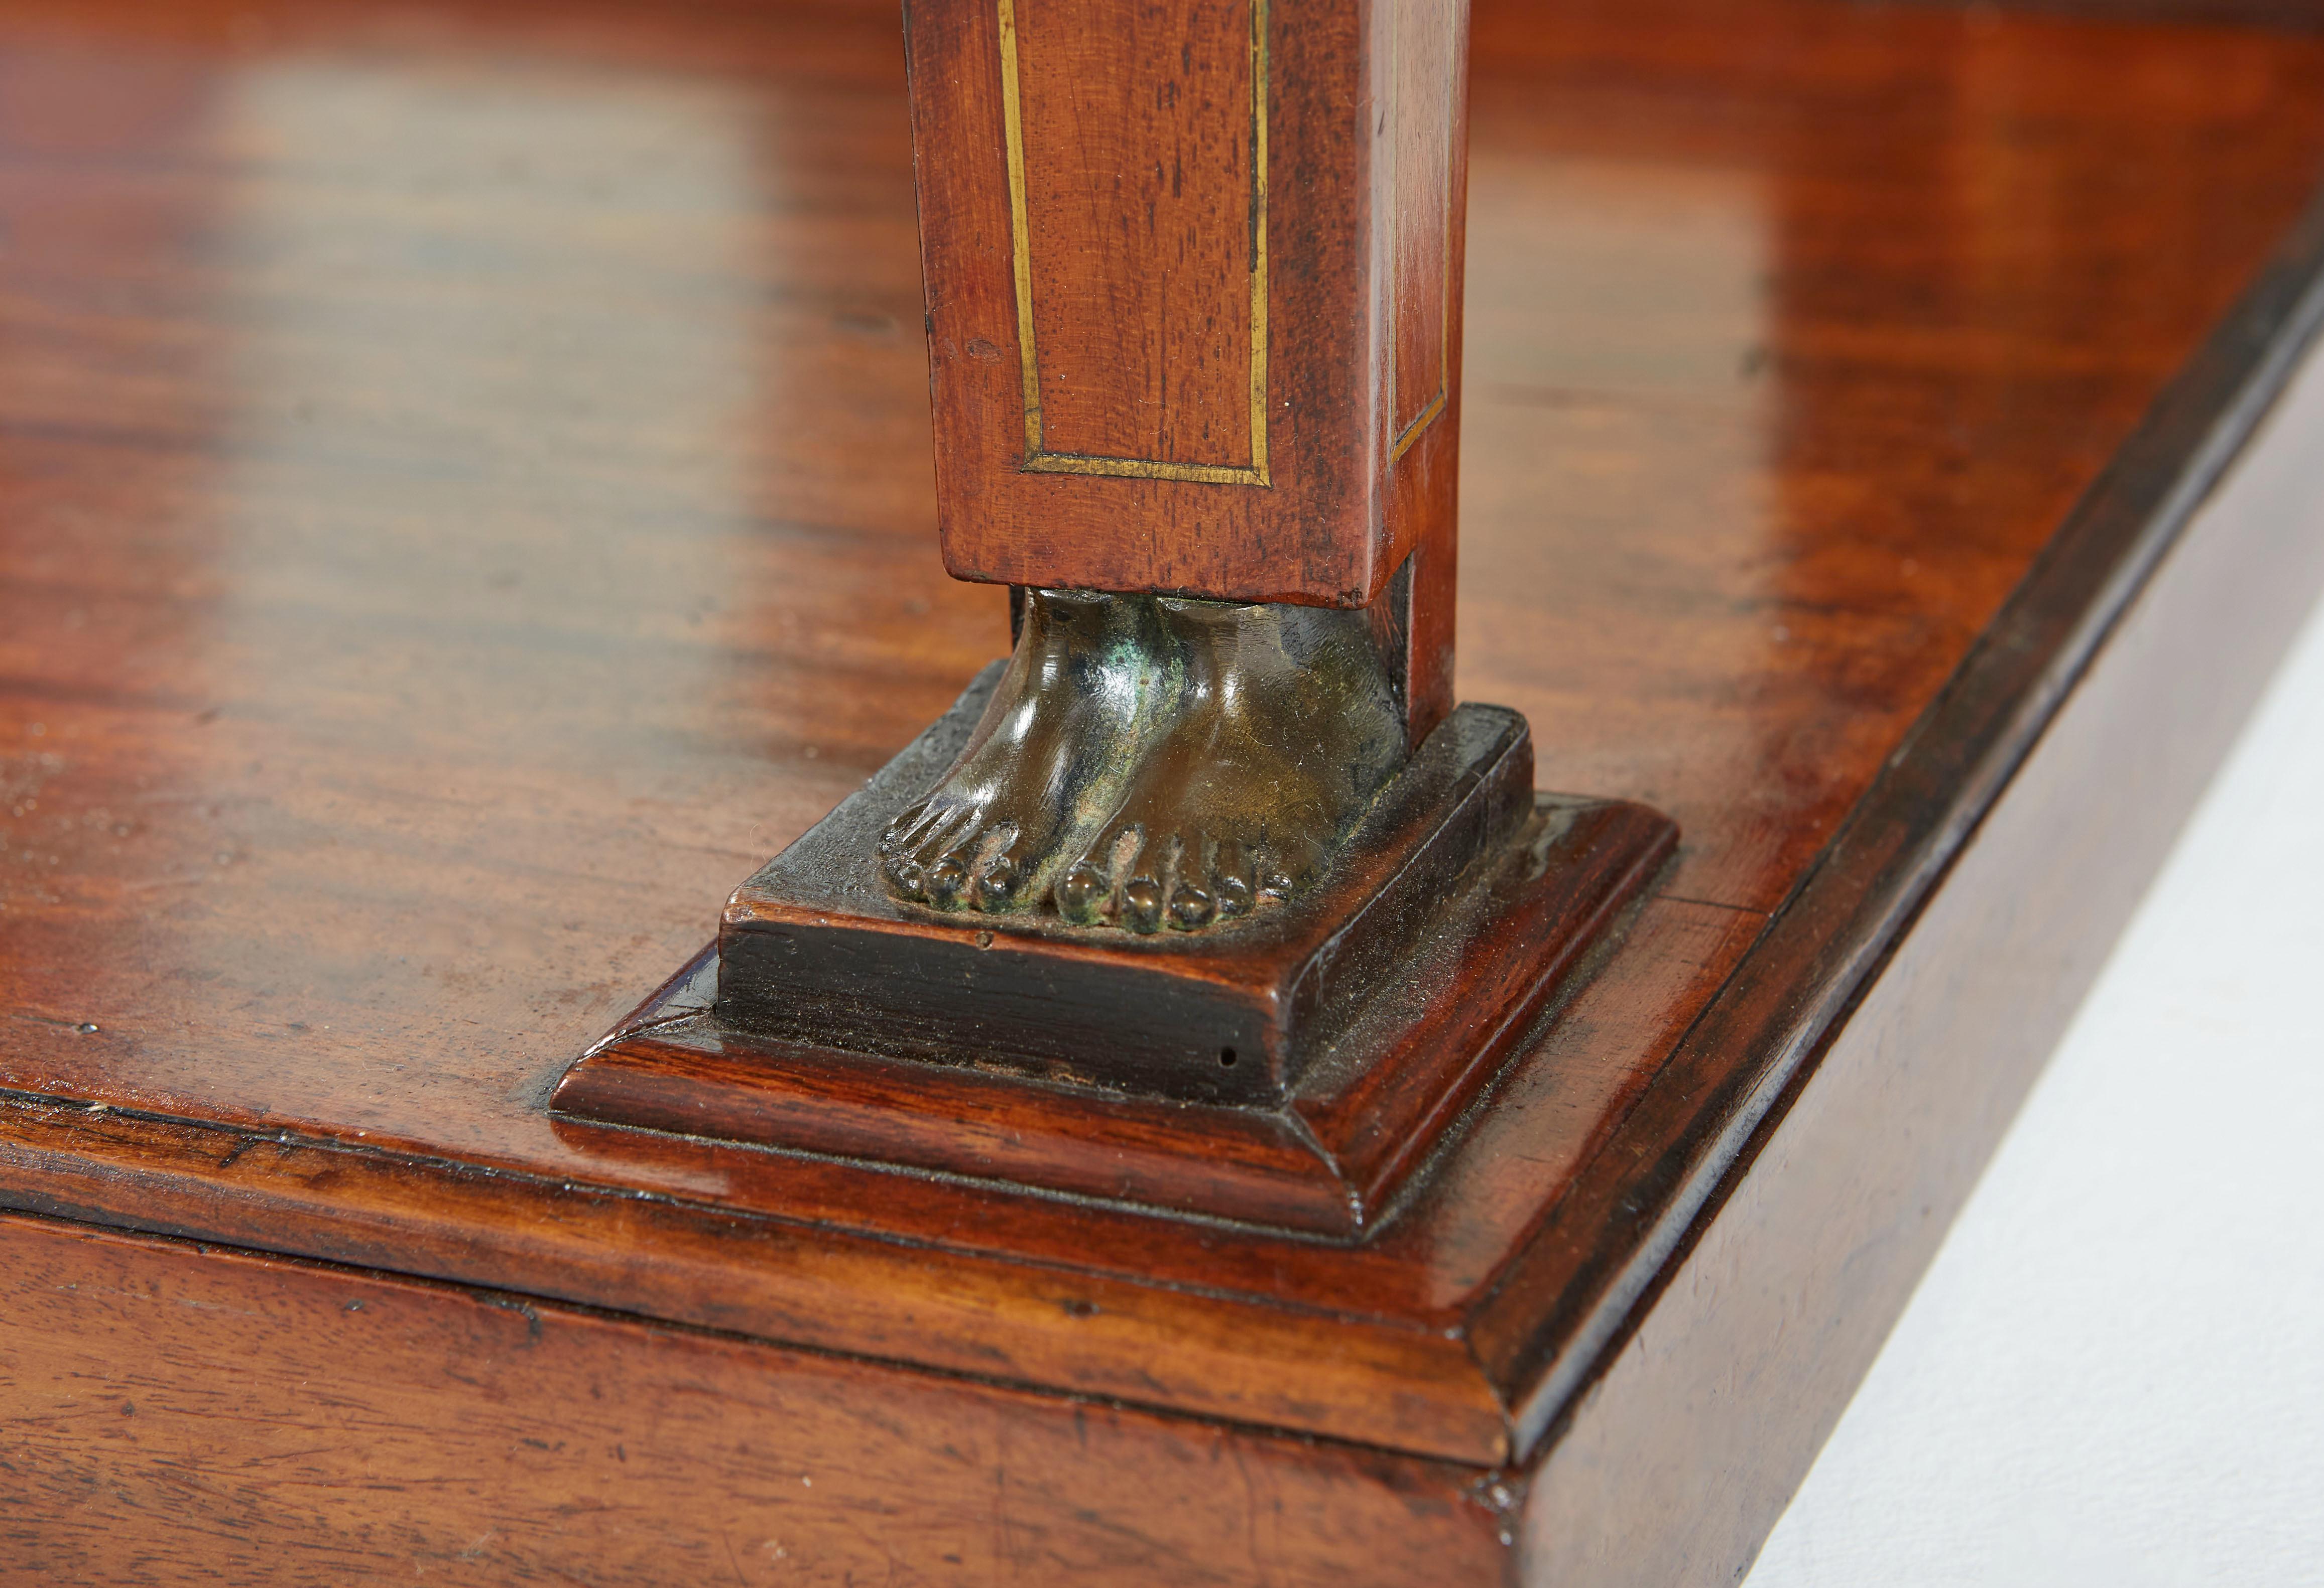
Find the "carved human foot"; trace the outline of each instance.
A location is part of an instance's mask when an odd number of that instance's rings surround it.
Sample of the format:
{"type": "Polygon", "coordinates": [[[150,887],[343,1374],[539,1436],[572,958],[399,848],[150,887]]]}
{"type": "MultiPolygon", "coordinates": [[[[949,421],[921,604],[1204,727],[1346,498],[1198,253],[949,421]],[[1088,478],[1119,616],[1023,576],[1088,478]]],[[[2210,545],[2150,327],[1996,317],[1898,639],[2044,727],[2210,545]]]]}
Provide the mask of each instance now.
{"type": "Polygon", "coordinates": [[[1100,822],[1122,796],[1140,743],[1153,735],[1168,688],[1163,616],[1154,598],[1038,591],[1028,592],[1020,637],[1007,669],[961,756],[934,790],[893,820],[880,843],[883,878],[897,895],[937,908],[1001,913],[1038,907],[1076,837],[1100,822]]]}
{"type": "Polygon", "coordinates": [[[1058,911],[1068,921],[1150,932],[1163,927],[1193,932],[1282,900],[1304,886],[1405,757],[1404,721],[1383,664],[1360,611],[1162,598],[1157,605],[1170,658],[1169,694],[1160,730],[1148,739],[1120,803],[1054,885],[1058,911]]]}

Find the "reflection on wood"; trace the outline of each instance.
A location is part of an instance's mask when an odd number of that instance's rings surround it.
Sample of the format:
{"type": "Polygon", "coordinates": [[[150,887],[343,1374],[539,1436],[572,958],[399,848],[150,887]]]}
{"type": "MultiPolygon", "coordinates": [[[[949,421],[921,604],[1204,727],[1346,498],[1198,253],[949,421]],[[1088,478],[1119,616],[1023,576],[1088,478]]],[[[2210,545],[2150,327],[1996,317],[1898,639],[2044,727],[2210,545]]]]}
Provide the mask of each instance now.
{"type": "MultiPolygon", "coordinates": [[[[1901,1019],[1879,1055],[1923,1068],[1991,1051],[2002,1097],[2025,1033],[1957,845],[2010,767],[1999,752],[2088,659],[2087,688],[2132,653],[2083,647],[2145,570],[2211,566],[2235,615],[2176,629],[2198,718],[2223,730],[2300,593],[2297,562],[2199,528],[2158,565],[2189,436],[2239,388],[2198,350],[2300,213],[2324,154],[2324,43],[2266,30],[1805,4],[1480,9],[1462,592],[1463,692],[1531,719],[1545,781],[1667,809],[1689,840],[1627,944],[1374,1238],[1354,1245],[1000,1194],[963,1180],[549,1121],[540,1105],[564,1062],[698,942],[714,898],[880,766],[1003,645],[1002,598],[936,569],[906,106],[885,8],[448,7],[420,35],[388,11],[26,0],[0,23],[0,1198],[17,1207],[373,1266],[490,1294],[388,1279],[420,1343],[400,1359],[368,1336],[271,1377],[231,1312],[103,1300],[156,1280],[203,1302],[263,1298],[253,1260],[105,1236],[114,1267],[55,1268],[22,1382],[113,1384],[70,1336],[154,1368],[70,1453],[88,1481],[20,1509],[15,1525],[94,1551],[192,1549],[165,1506],[128,1501],[198,1462],[346,1447],[343,1403],[300,1398],[291,1379],[365,1386],[463,1358],[447,1336],[578,1302],[609,1365],[543,1380],[491,1345],[508,1398],[417,1396],[420,1421],[476,1428],[558,1495],[595,1493],[580,1449],[492,1417],[593,1418],[586,1393],[686,1353],[680,1406],[827,1444],[874,1403],[958,1438],[861,1446],[899,1510],[923,1499],[931,1565],[1020,1580],[1409,1581],[1425,1570],[1517,1574],[1497,1535],[1530,1504],[1546,1563],[1690,1519],[1691,1561],[1723,1575],[1748,1555],[1774,1490],[1700,1481],[1764,1406],[1743,1378],[1705,1433],[1641,1409],[1690,1404],[1693,1341],[1742,1351],[1804,1316],[1661,1280],[1715,1155],[1687,1101],[1744,1095],[1795,1055],[1783,996],[1806,984],[1834,1014],[1944,988],[1960,1026],[1901,1019]],[[2096,497],[2140,524],[2041,625],[1997,630],[1984,653],[2056,668],[1966,697],[1942,687],[2176,371],[2195,397],[2096,497]],[[228,1363],[282,1421],[226,1425],[185,1388],[228,1363]],[[1053,1501],[1121,1465],[1102,1548],[1053,1501]],[[1254,1524],[1197,1561],[1179,1524],[1250,1498],[1254,1524]],[[1919,935],[1892,881],[1946,876],[1919,935]],[[1984,702],[1975,779],[1956,758],[1961,700],[1984,702]],[[1065,1473],[1031,1494],[991,1482],[996,1468],[1065,1473]],[[1880,886],[1843,908],[1811,875],[1880,886]]],[[[410,1576],[450,1488],[346,1495],[237,1489],[268,1560],[410,1576]]],[[[670,1444],[669,1547],[712,1550],[737,1464],[725,1435],[670,1444]]],[[[1772,1179],[1728,1247],[1767,1275],[1814,1198],[1772,1179]]],[[[1799,1157],[1775,1126],[1739,1180],[1844,1142],[1918,1174],[1932,1137],[1842,1130],[1799,1157]]],[[[860,1564],[862,1519],[791,1506],[785,1547],[860,1564]]],[[[2115,779],[2133,872],[2183,789],[2115,779]]],[[[2077,962],[2111,931],[2114,895],[2059,925],[2077,962]]],[[[1895,1279],[1815,1303],[1861,1328],[1895,1279]]],[[[1785,1461],[1815,1438],[1828,1383],[1799,1395],[1785,1461]]],[[[1853,1028],[1774,1103],[1815,1097],[1853,1028]]],[[[2245,343],[2291,337],[2283,299],[2245,343]]],[[[650,1579],[609,1547],[600,1576],[650,1579]]]]}

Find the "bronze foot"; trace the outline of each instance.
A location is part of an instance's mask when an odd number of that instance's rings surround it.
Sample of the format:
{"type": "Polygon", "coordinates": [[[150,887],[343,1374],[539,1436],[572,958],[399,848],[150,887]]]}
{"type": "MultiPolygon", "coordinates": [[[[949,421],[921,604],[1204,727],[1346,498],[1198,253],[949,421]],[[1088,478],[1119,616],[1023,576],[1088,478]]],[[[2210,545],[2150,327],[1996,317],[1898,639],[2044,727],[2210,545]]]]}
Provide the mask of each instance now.
{"type": "Polygon", "coordinates": [[[1029,593],[1019,640],[1005,674],[960,757],[933,792],[899,814],[881,840],[881,872],[891,893],[935,907],[1001,913],[1038,907],[1061,858],[1120,802],[1140,749],[1154,737],[1168,694],[1162,615],[1154,598],[1038,591],[1029,593]]]}
{"type": "Polygon", "coordinates": [[[1121,803],[1084,844],[1054,888],[1058,911],[1069,922],[1150,932],[1161,928],[1194,932],[1280,901],[1305,884],[1406,756],[1403,718],[1363,612],[1163,598],[1157,603],[1168,654],[1169,695],[1159,729],[1147,736],[1121,803]]]}
{"type": "Polygon", "coordinates": [[[1032,591],[1017,650],[967,746],[935,791],[898,815],[881,841],[882,875],[893,894],[933,907],[999,913],[1034,909],[1053,895],[1059,914],[1075,924],[1195,931],[1283,900],[1309,878],[1406,755],[1402,715],[1363,613],[1314,608],[1032,591]]]}

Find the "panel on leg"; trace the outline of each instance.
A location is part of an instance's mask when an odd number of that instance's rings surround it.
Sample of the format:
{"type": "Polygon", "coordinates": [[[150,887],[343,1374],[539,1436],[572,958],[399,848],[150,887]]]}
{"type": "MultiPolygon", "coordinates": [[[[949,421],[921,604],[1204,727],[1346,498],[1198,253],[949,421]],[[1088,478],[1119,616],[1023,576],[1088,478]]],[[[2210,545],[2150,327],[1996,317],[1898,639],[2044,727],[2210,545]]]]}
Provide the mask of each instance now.
{"type": "Polygon", "coordinates": [[[1450,519],[1456,451],[1466,8],[1459,0],[932,0],[911,8],[910,48],[944,553],[958,577],[1039,586],[1357,608],[1379,601],[1412,550],[1450,519]]]}

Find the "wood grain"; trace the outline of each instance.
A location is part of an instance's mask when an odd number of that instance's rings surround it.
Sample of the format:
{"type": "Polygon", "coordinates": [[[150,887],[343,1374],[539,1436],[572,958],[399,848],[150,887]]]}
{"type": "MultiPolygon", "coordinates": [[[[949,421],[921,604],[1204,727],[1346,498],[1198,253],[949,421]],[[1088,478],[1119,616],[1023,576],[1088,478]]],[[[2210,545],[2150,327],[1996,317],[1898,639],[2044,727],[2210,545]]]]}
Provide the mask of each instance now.
{"type": "MultiPolygon", "coordinates": [[[[1026,234],[1022,241],[1032,335],[1020,324],[1015,349],[1033,348],[1043,451],[1074,457],[1265,472],[1253,384],[1264,393],[1266,326],[1255,312],[1254,216],[1261,201],[1259,137],[1265,88],[1257,79],[1252,3],[1154,5],[1137,0],[1107,0],[1094,6],[1061,0],[1010,0],[1026,234]]],[[[928,150],[924,167],[989,157],[987,149],[928,150]]],[[[1078,570],[1038,583],[1074,584],[1078,570]]]]}
{"type": "MultiPolygon", "coordinates": [[[[2276,262],[2157,404],[2114,465],[2094,484],[1758,944],[1748,974],[1721,991],[1623,1126],[1643,1151],[1611,1150],[1574,1186],[1535,1249],[1507,1270],[1502,1290],[1475,1318],[1480,1352],[1524,1407],[1519,1424],[1537,1429],[1560,1414],[1603,1345],[1591,1335],[1635,1311],[1630,1299],[1662,1281],[1670,1254],[1770,1113],[1838,1033],[1879,969],[2070,698],[2101,700],[2118,688],[2151,697],[2149,720],[2082,752],[2080,801],[2126,806],[2116,820],[2148,836],[2137,877],[2150,876],[2193,793],[2164,784],[2151,801],[2126,798],[2102,769],[2109,760],[2134,766],[2160,744],[2208,746],[2207,767],[2226,752],[2221,724],[2238,722],[2324,574],[2313,516],[2294,491],[2280,491],[2266,511],[2210,531],[2254,543],[2245,553],[2206,553],[2255,581],[2280,582],[2292,615],[2257,622],[2273,604],[2252,596],[2254,622],[2235,624],[2217,594],[2176,622],[2173,679],[2116,686],[2099,665],[2135,598],[2170,610],[2179,602],[2170,555],[2228,469],[2275,471],[2310,454],[2323,427],[2311,412],[2255,445],[2252,432],[2276,402],[2324,322],[2324,202],[2304,216],[2276,262]],[[1586,1254],[1554,1227],[1561,1220],[1589,1232],[1586,1254]]],[[[2110,944],[2135,897],[2098,893],[2096,920],[2059,917],[2052,930],[2061,944],[2110,944]]],[[[2017,820],[2070,829],[2087,817],[2053,812],[2034,793],[2017,820]]],[[[2001,919],[2018,912],[1997,877],[1978,897],[2001,919]]],[[[2059,893],[2089,895],[2088,878],[2061,877],[2059,893]]],[[[2324,471],[2309,470],[2300,484],[2324,490],[2324,471]]],[[[2142,666],[2135,651],[2113,667],[2142,666]]]]}
{"type": "Polygon", "coordinates": [[[1385,7],[1387,104],[1395,124],[1388,160],[1386,246],[1393,332],[1388,341],[1388,418],[1391,455],[1399,455],[1443,415],[1453,396],[1453,345],[1460,326],[1452,295],[1460,243],[1454,183],[1466,161],[1452,144],[1465,142],[1466,9],[1455,0],[1427,1],[1385,7]]]}
{"type": "Polygon", "coordinates": [[[11,1501],[0,1529],[13,1568],[83,1584],[197,1580],[750,1584],[946,1579],[1001,1583],[1401,1584],[1447,1570],[1480,1583],[1506,1575],[1508,1514],[1464,1467],[1197,1425],[666,1326],[653,1329],[503,1293],[450,1290],[371,1274],[0,1216],[0,1313],[8,1319],[0,1416],[10,1446],[0,1471],[11,1501]]]}
{"type": "MultiPolygon", "coordinates": [[[[1414,551],[1450,535],[1456,462],[1467,0],[1108,0],[1097,9],[1050,0],[920,0],[908,14],[943,547],[951,571],[968,580],[1352,606],[1374,603],[1414,551]]],[[[1424,734],[1450,702],[1450,679],[1437,677],[1453,617],[1430,609],[1414,689],[1424,734]]],[[[1442,579],[1407,593],[1448,603],[1454,590],[1442,579]]]]}
{"type": "MultiPolygon", "coordinates": [[[[1526,1526],[1526,1580],[1571,1584],[1732,1581],[1757,1552],[1844,1409],[2055,1044],[2324,583],[2324,364],[2310,351],[2301,372],[2224,477],[2190,482],[2186,520],[2138,596],[2123,610],[2088,672],[2020,766],[1846,1025],[1788,1082],[1793,1097],[1757,1134],[1661,1278],[1532,1479],[1526,1526]],[[1772,1417],[1755,1387],[1780,1383],[1790,1414],[1772,1417]]],[[[2324,286],[2310,281],[2295,324],[2324,322],[2324,286]]],[[[2101,537],[2093,513],[2076,525],[2085,541],[2101,537]]]]}
{"type": "MultiPolygon", "coordinates": [[[[947,581],[937,565],[905,87],[889,12],[839,5],[387,8],[24,0],[0,31],[0,1199],[12,1206],[466,1283],[920,1371],[1347,1442],[1490,1468],[1626,1393],[1609,1366],[1731,1171],[1688,1098],[1787,1099],[1802,986],[1824,1032],[1855,1008],[2056,703],[2107,665],[2099,641],[2173,541],[2179,507],[2236,440],[2188,417],[2255,418],[2274,378],[2232,344],[2289,356],[2300,272],[2201,352],[2298,218],[2324,163],[2324,43],[2255,28],[1753,1],[1744,27],[1730,6],[1482,6],[1473,37],[1461,641],[1465,693],[1526,713],[1547,784],[1670,811],[1688,841],[1625,947],[1428,1169],[1426,1189],[1363,1243],[1300,1241],[738,1147],[557,1128],[541,1106],[564,1062],[700,944],[724,895],[916,734],[1005,641],[1001,593],[947,581]],[[2044,552],[2081,500],[2129,502],[2137,533],[2082,553],[2044,552]],[[2059,565],[2084,582],[2036,624],[2009,592],[2059,565]],[[1973,651],[2018,681],[1947,689],[1973,651]],[[2192,369],[2136,452],[2141,416],[2192,369]]],[[[2272,601],[2297,596],[2290,562],[2246,573],[2272,601]]],[[[1704,1522],[1745,1538],[1764,1494],[1704,1522]]]]}

